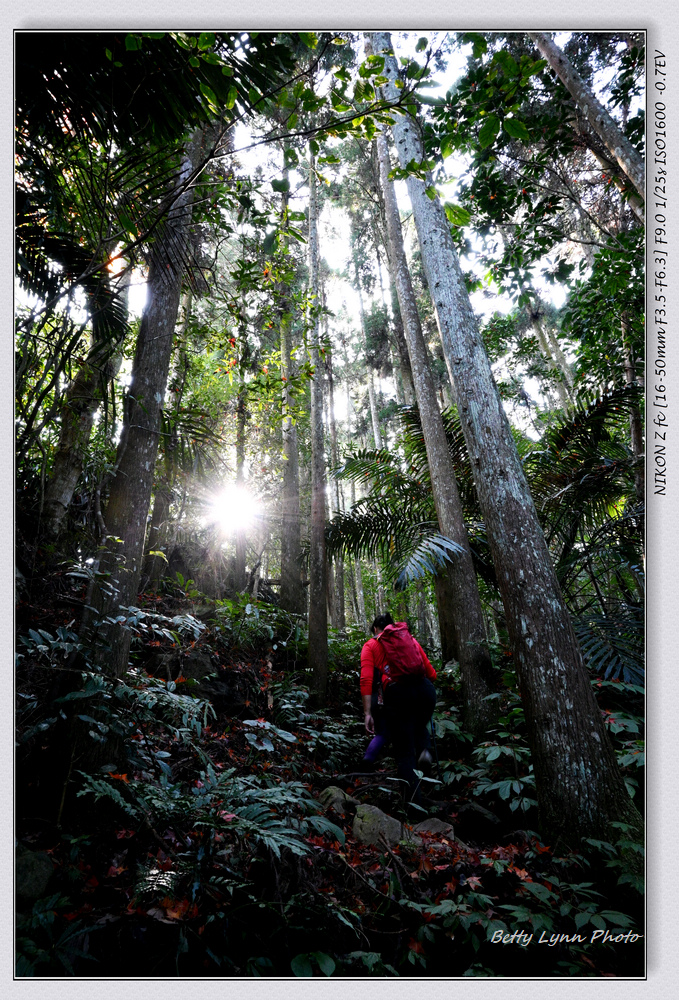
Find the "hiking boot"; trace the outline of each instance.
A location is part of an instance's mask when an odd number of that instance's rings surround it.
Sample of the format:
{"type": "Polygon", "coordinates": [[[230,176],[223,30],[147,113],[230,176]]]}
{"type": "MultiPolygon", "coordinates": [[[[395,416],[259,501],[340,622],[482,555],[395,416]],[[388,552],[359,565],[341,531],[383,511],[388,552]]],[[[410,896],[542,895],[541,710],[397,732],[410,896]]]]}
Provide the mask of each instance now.
{"type": "Polygon", "coordinates": [[[433,762],[432,756],[428,749],[424,749],[420,754],[418,760],[418,767],[423,773],[427,775],[431,773],[433,762]]]}

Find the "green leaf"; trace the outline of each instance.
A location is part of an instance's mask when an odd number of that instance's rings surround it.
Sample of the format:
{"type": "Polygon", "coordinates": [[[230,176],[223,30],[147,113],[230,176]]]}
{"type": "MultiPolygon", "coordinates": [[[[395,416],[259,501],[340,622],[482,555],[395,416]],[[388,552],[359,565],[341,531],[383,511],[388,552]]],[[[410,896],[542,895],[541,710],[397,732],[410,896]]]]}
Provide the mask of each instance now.
{"type": "Polygon", "coordinates": [[[332,975],[336,967],[336,964],[332,957],[325,953],[321,952],[314,952],[310,954],[316,959],[321,971],[328,977],[332,975]]]}
{"type": "Polygon", "coordinates": [[[469,43],[473,43],[473,56],[478,59],[487,52],[488,44],[486,38],[481,34],[474,32],[468,32],[463,35],[463,42],[469,43]]]}
{"type": "Polygon", "coordinates": [[[316,48],[318,42],[318,38],[315,32],[300,32],[299,35],[300,39],[307,48],[312,49],[316,48]]]}
{"type": "Polygon", "coordinates": [[[224,102],[224,108],[228,110],[233,108],[238,95],[237,90],[235,86],[231,86],[228,92],[224,102]]]}
{"type": "Polygon", "coordinates": [[[289,180],[285,179],[275,179],[271,181],[272,189],[277,192],[281,193],[286,192],[290,190],[290,185],[289,180]]]}
{"type": "Polygon", "coordinates": [[[425,189],[425,193],[429,199],[433,201],[436,200],[437,194],[435,187],[432,184],[425,189]]]}
{"type": "Polygon", "coordinates": [[[420,52],[424,51],[427,47],[428,43],[428,39],[425,37],[420,37],[417,43],[416,48],[416,52],[420,52]]]}
{"type": "Polygon", "coordinates": [[[497,115],[489,115],[484,122],[479,131],[478,138],[480,147],[485,148],[492,144],[498,132],[500,125],[500,121],[497,115]]]}
{"type": "Polygon", "coordinates": [[[506,118],[503,123],[503,128],[506,133],[512,137],[520,139],[524,141],[528,141],[530,137],[526,126],[518,120],[514,118],[506,118]]]}
{"type": "Polygon", "coordinates": [[[292,959],[290,964],[294,975],[297,977],[313,977],[313,971],[307,954],[299,954],[292,959]]]}
{"type": "Polygon", "coordinates": [[[135,35],[128,34],[125,40],[125,44],[126,50],[131,51],[140,50],[142,47],[142,43],[141,38],[135,35]]]}
{"type": "Polygon", "coordinates": [[[601,911],[601,916],[610,923],[617,927],[630,927],[634,925],[633,920],[627,915],[617,911],[601,911]]]}
{"type": "Polygon", "coordinates": [[[210,48],[214,45],[215,39],[215,34],[210,32],[203,32],[199,35],[198,42],[198,48],[202,50],[210,48]]]}

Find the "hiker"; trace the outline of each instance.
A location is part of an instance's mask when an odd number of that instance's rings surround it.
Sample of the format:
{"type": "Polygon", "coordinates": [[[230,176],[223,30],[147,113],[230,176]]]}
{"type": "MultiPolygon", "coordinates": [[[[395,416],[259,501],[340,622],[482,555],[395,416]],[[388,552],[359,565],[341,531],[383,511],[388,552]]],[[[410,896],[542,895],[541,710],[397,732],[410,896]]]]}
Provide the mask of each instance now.
{"type": "Polygon", "coordinates": [[[432,680],[436,678],[436,673],[421,646],[410,633],[407,622],[394,623],[389,613],[376,616],[371,628],[373,635],[362,647],[360,687],[363,703],[366,732],[374,737],[376,731],[372,708],[373,681],[376,672],[380,677],[383,690],[384,714],[388,735],[393,744],[398,776],[408,782],[412,800],[417,803],[420,798],[418,781],[414,772],[416,761],[421,767],[430,764],[428,726],[435,707],[436,695],[432,680]]]}

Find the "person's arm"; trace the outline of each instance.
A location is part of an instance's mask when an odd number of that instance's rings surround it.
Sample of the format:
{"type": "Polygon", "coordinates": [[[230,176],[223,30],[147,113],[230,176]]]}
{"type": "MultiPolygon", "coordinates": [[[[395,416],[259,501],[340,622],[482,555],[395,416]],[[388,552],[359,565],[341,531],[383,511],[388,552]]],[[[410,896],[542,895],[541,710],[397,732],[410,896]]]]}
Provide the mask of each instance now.
{"type": "Polygon", "coordinates": [[[374,721],[372,716],[371,705],[373,680],[375,667],[373,650],[370,640],[363,647],[361,654],[361,664],[360,687],[364,712],[365,730],[370,735],[374,735],[374,721]]]}
{"type": "Polygon", "coordinates": [[[362,697],[364,712],[365,730],[370,735],[374,735],[375,731],[374,718],[373,720],[371,709],[371,694],[363,694],[362,697]]]}

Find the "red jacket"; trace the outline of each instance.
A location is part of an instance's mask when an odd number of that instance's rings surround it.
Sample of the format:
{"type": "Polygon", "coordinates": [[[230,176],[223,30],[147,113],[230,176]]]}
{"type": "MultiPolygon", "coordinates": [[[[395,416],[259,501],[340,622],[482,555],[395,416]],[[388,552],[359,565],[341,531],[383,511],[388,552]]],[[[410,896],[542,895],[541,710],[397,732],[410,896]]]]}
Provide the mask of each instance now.
{"type": "MultiPolygon", "coordinates": [[[[374,672],[377,668],[382,678],[383,687],[389,683],[389,678],[383,675],[383,669],[387,662],[385,650],[376,638],[371,638],[363,646],[361,656],[360,690],[362,695],[371,694],[373,684],[374,672]]],[[[436,678],[436,672],[422,647],[414,640],[420,650],[425,670],[425,676],[432,680],[436,678]]]]}

